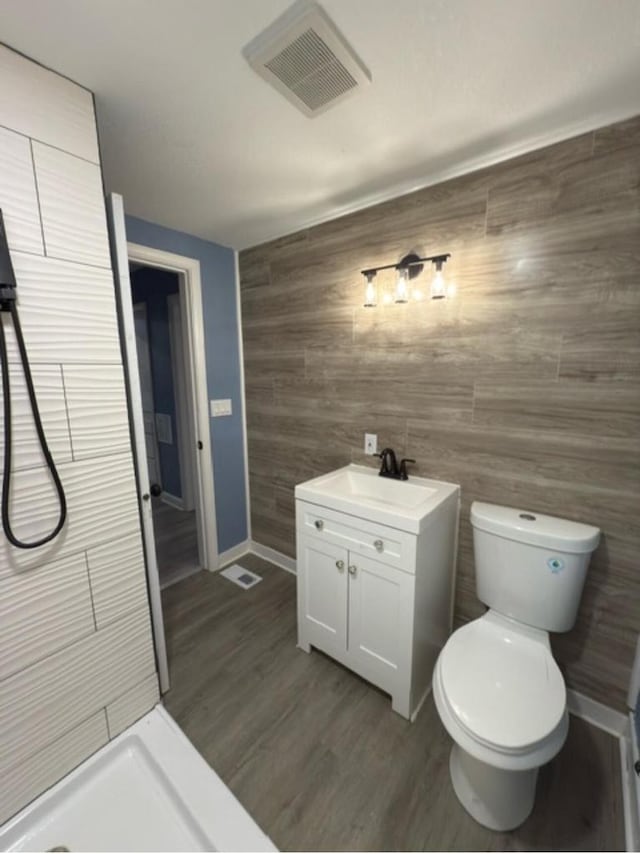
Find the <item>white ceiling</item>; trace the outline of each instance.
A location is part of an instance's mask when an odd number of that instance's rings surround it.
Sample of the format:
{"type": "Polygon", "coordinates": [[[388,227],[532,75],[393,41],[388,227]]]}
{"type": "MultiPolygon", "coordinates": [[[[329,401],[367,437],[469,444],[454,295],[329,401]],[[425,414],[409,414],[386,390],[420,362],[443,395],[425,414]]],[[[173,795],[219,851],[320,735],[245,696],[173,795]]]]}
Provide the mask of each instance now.
{"type": "Polygon", "coordinates": [[[240,54],[243,46],[291,4],[283,0],[2,0],[0,32],[4,42],[95,91],[107,188],[123,194],[128,213],[240,249],[593,127],[640,113],[640,2],[636,0],[321,0],[324,7],[371,71],[373,83],[315,119],[306,118],[254,73],[240,54]]]}

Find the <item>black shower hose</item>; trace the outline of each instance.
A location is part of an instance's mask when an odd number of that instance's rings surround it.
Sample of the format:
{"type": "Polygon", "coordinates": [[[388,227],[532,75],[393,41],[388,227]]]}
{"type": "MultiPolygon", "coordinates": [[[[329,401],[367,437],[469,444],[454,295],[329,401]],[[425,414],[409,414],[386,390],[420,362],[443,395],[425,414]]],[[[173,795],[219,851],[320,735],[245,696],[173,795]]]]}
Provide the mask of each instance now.
{"type": "Polygon", "coordinates": [[[39,547],[53,540],[61,530],[66,520],[67,510],[65,493],[52,456],[47,443],[39,411],[27,354],[15,301],[11,300],[5,305],[12,318],[34,421],[39,441],[45,461],[51,475],[57,493],[60,510],[58,521],[53,531],[41,539],[30,542],[24,542],[18,539],[12,531],[9,512],[12,469],[12,433],[10,381],[6,340],[3,321],[0,314],[0,354],[2,382],[4,424],[4,467],[2,483],[2,497],[1,506],[2,524],[6,537],[13,546],[22,549],[30,549],[39,547]]]}

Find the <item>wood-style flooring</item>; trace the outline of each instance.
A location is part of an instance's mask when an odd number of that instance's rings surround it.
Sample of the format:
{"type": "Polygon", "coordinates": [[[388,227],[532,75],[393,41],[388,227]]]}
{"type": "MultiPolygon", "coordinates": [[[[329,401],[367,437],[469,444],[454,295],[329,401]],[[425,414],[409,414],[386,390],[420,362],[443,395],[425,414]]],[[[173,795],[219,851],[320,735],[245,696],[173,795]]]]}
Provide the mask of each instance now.
{"type": "Polygon", "coordinates": [[[196,517],[195,511],[182,511],[167,504],[160,499],[153,499],[152,510],[154,526],[154,535],[161,588],[164,588],[197,571],[201,567],[198,552],[196,517]]]}
{"type": "Polygon", "coordinates": [[[264,581],[246,592],[215,573],[201,572],[164,590],[163,600],[172,688],[165,698],[166,707],[194,744],[273,841],[281,850],[466,850],[489,851],[554,850],[624,850],[624,839],[618,741],[573,716],[567,743],[557,758],[540,772],[535,810],[522,828],[510,833],[494,833],[479,826],[460,806],[451,787],[448,766],[450,743],[430,697],[413,725],[392,712],[388,697],[327,657],[314,651],[309,656],[296,647],[295,577],[251,555],[238,562],[262,575],[264,581]]]}

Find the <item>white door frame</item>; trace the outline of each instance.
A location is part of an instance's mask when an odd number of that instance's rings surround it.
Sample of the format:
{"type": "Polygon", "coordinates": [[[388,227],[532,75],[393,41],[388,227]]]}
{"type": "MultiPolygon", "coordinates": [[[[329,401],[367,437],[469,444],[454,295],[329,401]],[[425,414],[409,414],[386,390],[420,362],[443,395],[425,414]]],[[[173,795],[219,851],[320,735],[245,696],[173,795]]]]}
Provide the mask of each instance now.
{"type": "MultiPolygon", "coordinates": [[[[211,448],[208,394],[206,376],[206,363],[200,268],[200,262],[196,259],[133,243],[127,243],[129,261],[169,271],[178,274],[180,282],[180,300],[187,365],[188,393],[195,418],[193,441],[199,451],[195,454],[196,466],[195,499],[201,511],[196,513],[198,523],[198,536],[201,564],[204,569],[215,570],[218,565],[218,549],[216,523],[213,462],[211,448]]],[[[141,405],[141,401],[134,401],[133,406],[141,405]]]]}
{"type": "Polygon", "coordinates": [[[172,375],[176,410],[176,435],[181,477],[181,510],[192,511],[195,505],[194,496],[195,448],[191,438],[194,434],[194,429],[191,408],[188,403],[187,389],[188,385],[188,360],[184,341],[182,312],[180,306],[180,293],[169,294],[167,298],[172,375]]]}

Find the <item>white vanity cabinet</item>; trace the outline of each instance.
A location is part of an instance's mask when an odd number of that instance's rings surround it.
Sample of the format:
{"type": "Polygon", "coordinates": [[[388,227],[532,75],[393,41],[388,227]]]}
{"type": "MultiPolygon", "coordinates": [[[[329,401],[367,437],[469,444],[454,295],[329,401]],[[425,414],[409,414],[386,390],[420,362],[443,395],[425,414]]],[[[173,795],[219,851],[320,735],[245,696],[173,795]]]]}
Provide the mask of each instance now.
{"type": "MultiPolygon", "coordinates": [[[[394,696],[398,696],[403,682],[407,679],[405,656],[402,651],[410,642],[409,632],[414,586],[414,576],[363,555],[325,541],[321,538],[302,534],[298,541],[298,566],[304,569],[298,573],[299,609],[299,645],[308,651],[313,645],[339,660],[394,696]]],[[[408,710],[397,708],[401,713],[408,717],[408,710]]]]}
{"type": "MultiPolygon", "coordinates": [[[[391,695],[393,709],[405,717],[412,718],[430,688],[433,665],[451,630],[459,491],[455,485],[441,483],[442,491],[423,519],[402,521],[402,515],[393,522],[415,530],[405,530],[370,520],[362,496],[358,496],[358,516],[334,508],[337,502],[319,495],[324,505],[303,498],[315,497],[309,482],[296,488],[297,561],[298,584],[298,645],[307,652],[315,646],[391,695]]],[[[351,466],[342,471],[358,471],[361,467],[351,466]]],[[[367,478],[376,473],[364,468],[367,478]]],[[[366,484],[373,490],[377,484],[366,484]]]]}

